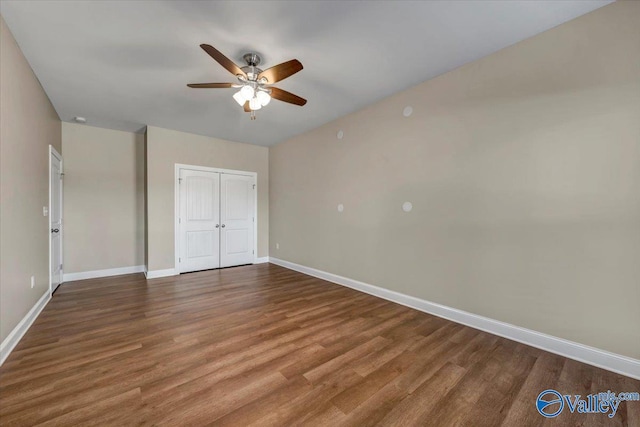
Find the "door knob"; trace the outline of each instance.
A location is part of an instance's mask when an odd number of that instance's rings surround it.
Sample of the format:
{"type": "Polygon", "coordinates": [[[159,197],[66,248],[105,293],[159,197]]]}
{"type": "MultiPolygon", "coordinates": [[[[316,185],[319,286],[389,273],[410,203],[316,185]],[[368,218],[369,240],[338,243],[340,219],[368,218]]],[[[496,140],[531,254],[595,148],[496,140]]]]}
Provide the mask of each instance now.
{"type": "Polygon", "coordinates": [[[216,224],[215,228],[219,228],[221,226],[218,224],[216,224]]]}
{"type": "Polygon", "coordinates": [[[54,233],[58,233],[59,231],[59,229],[57,228],[55,229],[51,229],[51,232],[54,233]]]}
{"type": "Polygon", "coordinates": [[[222,224],[221,227],[224,228],[225,226],[225,224],[222,224]]]}

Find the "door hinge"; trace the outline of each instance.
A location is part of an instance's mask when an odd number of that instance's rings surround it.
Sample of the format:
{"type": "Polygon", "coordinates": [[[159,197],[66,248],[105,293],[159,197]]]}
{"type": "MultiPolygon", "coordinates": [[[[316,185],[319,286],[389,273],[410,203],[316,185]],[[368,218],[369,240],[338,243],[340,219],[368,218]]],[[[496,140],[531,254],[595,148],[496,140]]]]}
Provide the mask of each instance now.
{"type": "Polygon", "coordinates": [[[178,183],[181,184],[182,180],[182,178],[178,178],[178,183]]]}
{"type": "Polygon", "coordinates": [[[253,189],[257,188],[256,187],[256,184],[253,184],[253,189]]]}
{"type": "Polygon", "coordinates": [[[181,222],[181,218],[179,218],[179,225],[181,222]]]}
{"type": "Polygon", "coordinates": [[[60,264],[60,270],[64,269],[63,268],[63,264],[60,264]]]}
{"type": "Polygon", "coordinates": [[[255,252],[256,251],[252,250],[252,254],[255,254],[255,252]]]}
{"type": "Polygon", "coordinates": [[[255,217],[252,218],[253,222],[255,222],[255,217]]]}
{"type": "Polygon", "coordinates": [[[179,258],[179,263],[181,263],[181,258],[179,258]]]}
{"type": "Polygon", "coordinates": [[[65,174],[61,172],[59,175],[60,175],[60,180],[62,180],[65,174]]]}

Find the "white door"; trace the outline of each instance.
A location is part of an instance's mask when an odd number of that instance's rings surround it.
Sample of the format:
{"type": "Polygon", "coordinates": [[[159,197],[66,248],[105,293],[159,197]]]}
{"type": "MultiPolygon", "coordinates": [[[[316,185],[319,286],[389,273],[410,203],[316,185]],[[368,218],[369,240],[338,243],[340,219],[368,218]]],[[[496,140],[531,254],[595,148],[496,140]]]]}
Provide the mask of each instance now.
{"type": "Polygon", "coordinates": [[[62,230],[63,226],[62,215],[62,157],[51,146],[50,153],[50,184],[49,207],[50,243],[50,290],[52,294],[62,282],[63,270],[62,253],[62,230]]]}
{"type": "Polygon", "coordinates": [[[238,175],[223,173],[221,177],[220,217],[221,225],[220,250],[220,267],[226,267],[253,263],[254,259],[253,249],[254,245],[254,201],[255,181],[252,176],[238,175]]]}
{"type": "Polygon", "coordinates": [[[220,266],[220,259],[219,246],[220,242],[219,199],[220,173],[180,169],[179,217],[180,239],[179,272],[186,272],[217,268],[220,266]]]}

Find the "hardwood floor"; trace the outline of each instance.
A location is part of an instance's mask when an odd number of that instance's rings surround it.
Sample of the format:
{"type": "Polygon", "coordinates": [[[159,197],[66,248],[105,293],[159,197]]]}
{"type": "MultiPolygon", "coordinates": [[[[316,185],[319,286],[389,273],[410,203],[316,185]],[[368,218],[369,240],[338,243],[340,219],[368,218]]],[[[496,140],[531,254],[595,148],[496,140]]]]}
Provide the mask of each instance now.
{"type": "Polygon", "coordinates": [[[536,395],[550,387],[571,395],[605,391],[640,391],[640,382],[627,378],[270,264],[261,264],[146,281],[142,274],[72,282],[62,286],[0,370],[0,422],[3,426],[54,425],[227,425],[234,426],[265,425],[387,426],[410,425],[526,426],[531,425],[640,425],[640,402],[622,403],[613,419],[601,414],[571,414],[567,411],[548,421],[535,411],[536,395]]]}

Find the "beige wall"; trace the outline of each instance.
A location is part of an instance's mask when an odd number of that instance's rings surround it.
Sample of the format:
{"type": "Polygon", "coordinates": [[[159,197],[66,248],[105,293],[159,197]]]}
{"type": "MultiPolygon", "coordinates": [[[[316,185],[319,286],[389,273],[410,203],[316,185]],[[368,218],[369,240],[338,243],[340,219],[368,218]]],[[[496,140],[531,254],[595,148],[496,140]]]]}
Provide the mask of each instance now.
{"type": "Polygon", "coordinates": [[[487,57],[419,85],[270,149],[270,256],[305,265],[509,323],[640,359],[640,25],[640,2],[618,2],[487,57]],[[405,200],[413,203],[413,211],[405,214],[400,207],[405,200]],[[404,106],[413,106],[413,115],[405,119],[402,114],[404,106]],[[344,130],[344,140],[336,139],[337,131],[344,130]],[[341,215],[336,208],[339,202],[346,207],[341,215]]]}
{"type": "Polygon", "coordinates": [[[64,188],[64,214],[65,222],[64,245],[64,257],[65,273],[72,273],[144,265],[144,135],[69,123],[62,123],[62,142],[64,153],[65,183],[64,188]]]}
{"type": "Polygon", "coordinates": [[[61,152],[61,121],[2,18],[0,17],[0,219],[0,340],[4,340],[13,329],[49,288],[48,229],[48,218],[43,215],[43,206],[48,206],[49,144],[61,152]],[[31,290],[30,277],[35,276],[35,286],[31,290]]]}
{"type": "Polygon", "coordinates": [[[252,145],[233,142],[149,126],[147,130],[147,185],[148,215],[147,219],[148,271],[161,270],[174,268],[175,261],[174,248],[174,176],[176,163],[257,172],[258,206],[257,230],[258,234],[258,257],[268,256],[269,222],[269,197],[268,148],[252,145]]]}

